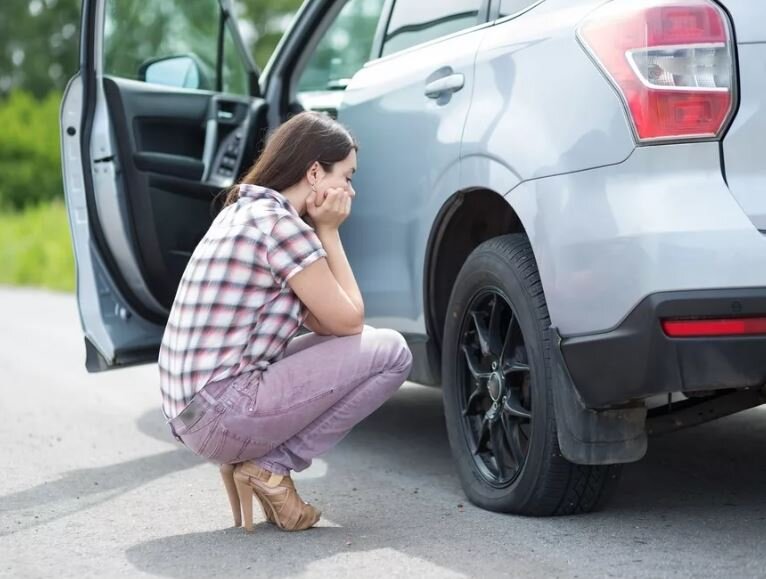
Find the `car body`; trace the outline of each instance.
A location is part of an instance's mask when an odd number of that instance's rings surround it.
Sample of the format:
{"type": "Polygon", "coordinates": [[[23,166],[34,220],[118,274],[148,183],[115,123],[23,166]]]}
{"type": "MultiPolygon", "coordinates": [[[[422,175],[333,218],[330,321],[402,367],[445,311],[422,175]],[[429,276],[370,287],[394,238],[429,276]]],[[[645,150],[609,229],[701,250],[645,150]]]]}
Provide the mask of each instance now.
{"type": "MultiPolygon", "coordinates": [[[[760,404],[766,376],[766,83],[762,65],[766,56],[766,6],[746,0],[456,0],[438,4],[408,0],[307,0],[299,11],[264,71],[259,74],[245,48],[233,5],[207,0],[211,15],[221,20],[218,58],[145,52],[132,68],[122,68],[117,32],[122,18],[113,0],[84,0],[81,70],[71,81],[62,104],[63,174],[77,262],[78,297],[90,371],[153,361],[183,266],[212,218],[211,201],[255,159],[266,132],[299,109],[322,110],[340,119],[361,143],[354,210],[340,232],[365,300],[368,323],[402,331],[416,356],[411,379],[428,385],[455,381],[445,374],[450,319],[469,316],[458,307],[460,275],[482,245],[512,234],[508,247],[530,252],[547,310],[538,348],[512,289],[498,293],[508,303],[507,324],[518,317],[530,360],[550,341],[551,351],[530,367],[532,390],[545,378],[555,412],[553,437],[566,462],[606,474],[602,467],[640,459],[646,449],[646,432],[690,424],[760,404]]],[[[514,478],[501,484],[481,468],[500,468],[477,433],[451,439],[455,453],[480,445],[462,481],[480,477],[485,488],[499,489],[495,503],[467,491],[474,502],[498,510],[547,514],[594,509],[596,501],[568,510],[530,498],[508,498],[524,477],[533,489],[545,476],[517,462],[514,478]]],[[[525,457],[536,444],[527,430],[525,457]]],[[[451,334],[482,333],[463,325],[451,334]]],[[[500,403],[493,395],[481,412],[500,403]]],[[[136,9],[153,1],[133,0],[136,9]]]]}

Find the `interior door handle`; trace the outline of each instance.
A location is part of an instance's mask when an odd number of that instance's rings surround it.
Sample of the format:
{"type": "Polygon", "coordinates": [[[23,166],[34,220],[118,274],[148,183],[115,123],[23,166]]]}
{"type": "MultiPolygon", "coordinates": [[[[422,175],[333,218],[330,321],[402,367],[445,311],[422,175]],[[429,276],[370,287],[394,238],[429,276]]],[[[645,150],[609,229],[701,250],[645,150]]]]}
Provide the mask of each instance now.
{"type": "Polygon", "coordinates": [[[445,94],[457,92],[463,88],[465,84],[465,76],[461,73],[454,73],[447,76],[437,79],[426,84],[425,89],[425,95],[429,98],[436,99],[445,94]]]}

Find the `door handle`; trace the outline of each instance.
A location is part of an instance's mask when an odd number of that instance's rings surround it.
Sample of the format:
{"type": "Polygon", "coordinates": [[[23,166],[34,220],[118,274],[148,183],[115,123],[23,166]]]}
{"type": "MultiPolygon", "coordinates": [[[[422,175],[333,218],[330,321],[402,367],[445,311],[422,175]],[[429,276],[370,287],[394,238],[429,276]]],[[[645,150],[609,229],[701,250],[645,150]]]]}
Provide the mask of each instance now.
{"type": "Polygon", "coordinates": [[[428,98],[437,99],[442,95],[456,92],[462,89],[465,84],[465,76],[461,73],[454,73],[447,76],[428,82],[425,87],[425,94],[428,98]]]}

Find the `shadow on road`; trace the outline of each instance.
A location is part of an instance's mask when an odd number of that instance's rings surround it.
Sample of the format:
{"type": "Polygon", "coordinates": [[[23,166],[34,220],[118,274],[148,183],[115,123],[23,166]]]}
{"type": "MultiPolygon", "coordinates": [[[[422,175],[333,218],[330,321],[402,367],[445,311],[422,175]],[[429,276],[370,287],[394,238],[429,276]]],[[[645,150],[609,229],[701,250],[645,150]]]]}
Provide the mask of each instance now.
{"type": "MultiPolygon", "coordinates": [[[[202,464],[203,460],[182,447],[176,449],[105,466],[72,470],[65,473],[58,479],[44,482],[28,489],[0,497],[0,515],[26,512],[29,516],[14,517],[17,523],[0,529],[0,537],[8,535],[54,521],[105,502],[166,475],[202,464]]],[[[137,420],[138,430],[148,436],[175,444],[165,425],[160,412],[156,410],[146,413],[137,420]]]]}
{"type": "Polygon", "coordinates": [[[5,515],[15,512],[44,513],[44,516],[36,515],[20,517],[16,525],[0,530],[0,537],[51,522],[97,505],[168,474],[193,467],[203,462],[199,458],[184,449],[177,449],[106,466],[69,471],[55,481],[48,481],[28,489],[0,497],[0,514],[5,515]]]}
{"type": "MultiPolygon", "coordinates": [[[[405,554],[426,569],[470,575],[476,572],[472,558],[482,552],[481,538],[486,532],[507,535],[508,548],[535,545],[550,541],[562,545],[592,540],[595,535],[618,544],[608,527],[630,529],[628,540],[631,550],[651,542],[642,538],[684,531],[715,544],[723,528],[735,541],[742,516],[766,518],[766,453],[762,452],[766,439],[766,414],[758,409],[694,429],[651,440],[649,456],[642,462],[626,466],[620,490],[604,512],[583,516],[549,519],[525,519],[485,512],[466,504],[453,470],[443,422],[440,391],[420,388],[404,390],[355,430],[337,449],[326,456],[327,472],[325,477],[302,480],[299,485],[304,496],[324,509],[327,526],[296,534],[281,533],[266,523],[258,525],[253,536],[238,529],[223,529],[206,533],[180,534],[136,545],[127,551],[128,560],[139,570],[168,577],[210,576],[232,572],[257,574],[264,564],[274,571],[280,564],[287,576],[310,569],[321,570],[322,563],[340,554],[353,558],[358,552],[383,557],[387,550],[405,554]],[[713,519],[716,525],[700,528],[700,519],[713,519]],[[523,533],[513,533],[517,527],[523,527],[523,533]]],[[[545,561],[541,558],[535,569],[538,574],[544,572],[545,561]]],[[[499,562],[503,561],[502,553],[495,553],[499,562]]]]}

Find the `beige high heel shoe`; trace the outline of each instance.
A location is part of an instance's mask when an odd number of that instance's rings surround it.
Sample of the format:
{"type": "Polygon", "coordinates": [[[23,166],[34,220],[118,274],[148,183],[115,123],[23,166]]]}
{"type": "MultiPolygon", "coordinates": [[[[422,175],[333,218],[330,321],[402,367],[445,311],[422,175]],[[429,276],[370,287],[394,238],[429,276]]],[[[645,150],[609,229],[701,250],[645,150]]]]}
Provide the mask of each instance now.
{"type": "MultiPolygon", "coordinates": [[[[235,466],[230,464],[225,464],[218,467],[226,489],[232,512],[235,527],[239,527],[242,525],[241,510],[241,503],[233,475],[235,466]]],[[[264,509],[265,514],[268,522],[273,524],[275,522],[271,513],[268,509],[264,509]]]]}
{"type": "MultiPolygon", "coordinates": [[[[296,531],[308,529],[319,521],[321,514],[319,510],[301,500],[289,475],[278,475],[270,472],[251,462],[246,462],[235,465],[233,477],[238,497],[237,503],[241,505],[245,531],[253,532],[253,514],[252,503],[253,495],[257,498],[268,520],[284,531],[296,531]]],[[[229,494],[233,512],[235,505],[231,494],[229,494]]],[[[227,483],[227,493],[229,488],[227,483]]]]}

